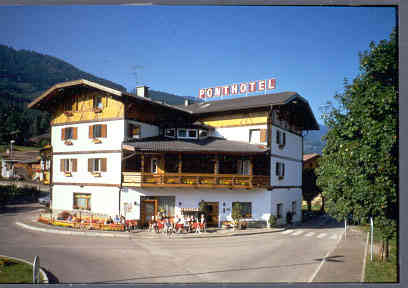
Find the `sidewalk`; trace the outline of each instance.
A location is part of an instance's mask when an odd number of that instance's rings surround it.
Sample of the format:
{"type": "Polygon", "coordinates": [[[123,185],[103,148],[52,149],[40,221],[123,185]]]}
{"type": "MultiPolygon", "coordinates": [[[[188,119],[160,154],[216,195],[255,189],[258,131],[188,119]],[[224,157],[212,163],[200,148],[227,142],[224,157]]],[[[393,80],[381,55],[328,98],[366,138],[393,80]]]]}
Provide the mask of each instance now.
{"type": "MultiPolygon", "coordinates": [[[[25,229],[42,232],[57,234],[84,236],[113,237],[130,238],[159,239],[165,237],[160,233],[156,233],[152,231],[139,230],[128,232],[101,231],[97,230],[87,230],[83,231],[76,229],[54,226],[37,222],[38,213],[30,214],[22,215],[16,220],[16,225],[25,229]]],[[[286,228],[248,228],[244,230],[233,231],[232,229],[210,228],[205,232],[201,232],[201,234],[193,233],[186,233],[176,234],[174,238],[201,238],[224,237],[238,236],[271,233],[284,231],[286,228]]]]}
{"type": "Polygon", "coordinates": [[[344,235],[335,250],[330,253],[325,259],[321,268],[314,278],[312,282],[360,282],[362,278],[365,248],[366,238],[366,234],[362,232],[354,230],[350,228],[347,233],[347,236],[344,235]]]}

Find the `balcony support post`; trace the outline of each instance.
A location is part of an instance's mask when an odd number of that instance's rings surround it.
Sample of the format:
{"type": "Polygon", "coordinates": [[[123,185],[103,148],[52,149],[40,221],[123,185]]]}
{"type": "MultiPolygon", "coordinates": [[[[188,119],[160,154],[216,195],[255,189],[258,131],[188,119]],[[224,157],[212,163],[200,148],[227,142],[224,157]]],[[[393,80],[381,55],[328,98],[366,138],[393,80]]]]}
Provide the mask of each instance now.
{"type": "Polygon", "coordinates": [[[218,153],[216,154],[215,155],[214,169],[215,179],[215,184],[217,185],[219,183],[219,179],[217,175],[218,175],[219,171],[219,157],[218,153]]]}
{"type": "Polygon", "coordinates": [[[249,171],[249,187],[252,188],[253,188],[253,163],[254,159],[253,156],[250,156],[249,171]]]}
{"type": "Polygon", "coordinates": [[[182,154],[180,153],[178,153],[178,167],[179,181],[180,185],[182,182],[181,182],[182,166],[182,154]]]}

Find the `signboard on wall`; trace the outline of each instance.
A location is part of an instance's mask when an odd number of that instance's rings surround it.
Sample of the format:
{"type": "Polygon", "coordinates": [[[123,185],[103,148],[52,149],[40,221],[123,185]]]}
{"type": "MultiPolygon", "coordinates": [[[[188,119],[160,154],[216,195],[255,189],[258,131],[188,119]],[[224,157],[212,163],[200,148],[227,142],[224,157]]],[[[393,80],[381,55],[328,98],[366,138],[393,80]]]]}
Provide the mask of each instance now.
{"type": "Polygon", "coordinates": [[[204,88],[199,90],[199,98],[204,99],[217,97],[230,96],[236,95],[243,94],[247,95],[248,93],[259,92],[265,92],[268,90],[276,89],[276,78],[272,78],[267,80],[261,80],[246,82],[235,84],[220,86],[209,88],[204,88]]]}

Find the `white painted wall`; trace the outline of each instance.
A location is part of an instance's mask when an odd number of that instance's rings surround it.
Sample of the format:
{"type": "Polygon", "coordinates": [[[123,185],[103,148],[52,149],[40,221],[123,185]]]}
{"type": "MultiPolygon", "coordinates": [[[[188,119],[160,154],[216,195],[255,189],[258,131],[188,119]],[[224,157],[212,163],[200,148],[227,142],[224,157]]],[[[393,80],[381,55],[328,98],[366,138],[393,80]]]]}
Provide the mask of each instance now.
{"type": "Polygon", "coordinates": [[[70,125],[54,126],[52,128],[52,142],[53,152],[65,152],[80,151],[103,150],[116,150],[121,149],[122,142],[124,139],[124,134],[125,130],[124,124],[124,120],[113,120],[115,121],[110,121],[74,124],[70,125]],[[89,138],[89,126],[99,124],[107,124],[107,138],[99,138],[103,142],[98,144],[93,143],[91,138],[89,138]],[[61,138],[62,129],[67,127],[77,127],[78,131],[77,140],[70,140],[74,145],[65,145],[63,140],[61,138]]]}
{"type": "Polygon", "coordinates": [[[10,172],[7,168],[7,165],[4,159],[2,159],[1,164],[1,176],[5,178],[9,178],[11,174],[11,170],[10,172]]]}
{"type": "Polygon", "coordinates": [[[81,154],[59,155],[54,155],[53,158],[54,163],[53,168],[53,182],[76,183],[93,183],[116,184],[120,184],[121,180],[121,153],[96,153],[92,154],[81,154]],[[96,177],[91,174],[88,170],[88,158],[107,158],[107,172],[101,172],[101,177],[96,177]],[[64,172],[60,172],[60,159],[77,159],[77,172],[72,172],[72,177],[64,176],[64,172]]]}
{"type": "Polygon", "coordinates": [[[302,164],[303,163],[275,157],[271,157],[271,186],[302,186],[302,164]],[[278,176],[276,176],[276,162],[281,162],[285,164],[285,171],[284,178],[280,180],[278,176]]]}
{"type": "Polygon", "coordinates": [[[302,150],[302,137],[298,135],[279,128],[275,126],[272,126],[271,149],[271,154],[274,154],[282,156],[294,158],[298,160],[302,160],[303,159],[302,150]],[[282,132],[286,133],[286,145],[281,149],[277,143],[276,144],[277,132],[278,130],[282,132]]]}
{"type": "Polygon", "coordinates": [[[144,188],[124,187],[122,194],[122,202],[132,203],[132,212],[127,214],[127,219],[140,219],[140,196],[175,196],[175,213],[181,215],[181,208],[198,208],[199,202],[202,200],[209,202],[219,202],[219,217],[220,221],[231,220],[232,202],[252,202],[252,219],[263,220],[268,220],[271,211],[270,202],[270,192],[265,189],[246,190],[214,189],[192,189],[162,188],[144,188]],[[178,205],[180,201],[182,205],[178,205]],[[224,214],[224,206],[226,210],[224,214]],[[222,205],[225,201],[225,206],[222,205]]]}
{"type": "MultiPolygon", "coordinates": [[[[222,137],[228,140],[244,142],[249,143],[249,137],[251,128],[252,129],[266,129],[267,125],[265,124],[263,125],[255,125],[247,126],[235,127],[219,128],[215,128],[214,131],[210,132],[210,136],[218,137],[222,137]]],[[[266,141],[265,143],[261,143],[266,145],[266,141]]]]}
{"type": "Polygon", "coordinates": [[[67,210],[69,211],[73,209],[73,205],[74,193],[91,193],[91,212],[96,213],[108,214],[109,215],[114,216],[119,213],[119,188],[114,187],[92,186],[88,186],[82,187],[75,185],[70,186],[68,185],[54,185],[52,192],[52,208],[60,210],[67,210]]]}
{"type": "Polygon", "coordinates": [[[277,204],[282,203],[283,205],[282,218],[278,220],[278,224],[286,224],[286,215],[288,211],[292,212],[292,201],[296,201],[296,213],[291,220],[294,222],[300,222],[301,220],[302,192],[300,188],[286,188],[284,189],[274,189],[271,191],[269,191],[271,195],[271,206],[270,214],[277,216],[277,204]]]}
{"type": "Polygon", "coordinates": [[[159,127],[157,126],[144,123],[132,120],[128,120],[127,122],[126,120],[126,127],[125,134],[127,137],[127,130],[128,132],[127,123],[130,123],[136,125],[140,125],[140,128],[141,138],[145,138],[149,137],[158,136],[159,134],[159,127]]]}

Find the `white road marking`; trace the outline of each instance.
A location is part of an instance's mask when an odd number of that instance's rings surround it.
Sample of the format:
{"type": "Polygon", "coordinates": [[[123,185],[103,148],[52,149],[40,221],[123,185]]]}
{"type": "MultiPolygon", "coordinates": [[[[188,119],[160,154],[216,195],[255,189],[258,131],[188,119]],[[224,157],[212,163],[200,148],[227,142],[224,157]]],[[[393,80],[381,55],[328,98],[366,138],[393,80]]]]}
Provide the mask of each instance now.
{"type": "Polygon", "coordinates": [[[284,234],[288,234],[293,232],[295,230],[287,230],[280,233],[284,234]]]}
{"type": "Polygon", "coordinates": [[[310,237],[314,235],[316,233],[312,232],[308,232],[310,233],[305,234],[305,236],[310,237]]]}
{"type": "Polygon", "coordinates": [[[300,230],[296,232],[291,235],[297,236],[303,233],[305,231],[302,230],[300,230]]]}
{"type": "Polygon", "coordinates": [[[318,235],[317,238],[321,239],[325,237],[327,234],[326,233],[322,233],[318,235]]]}

